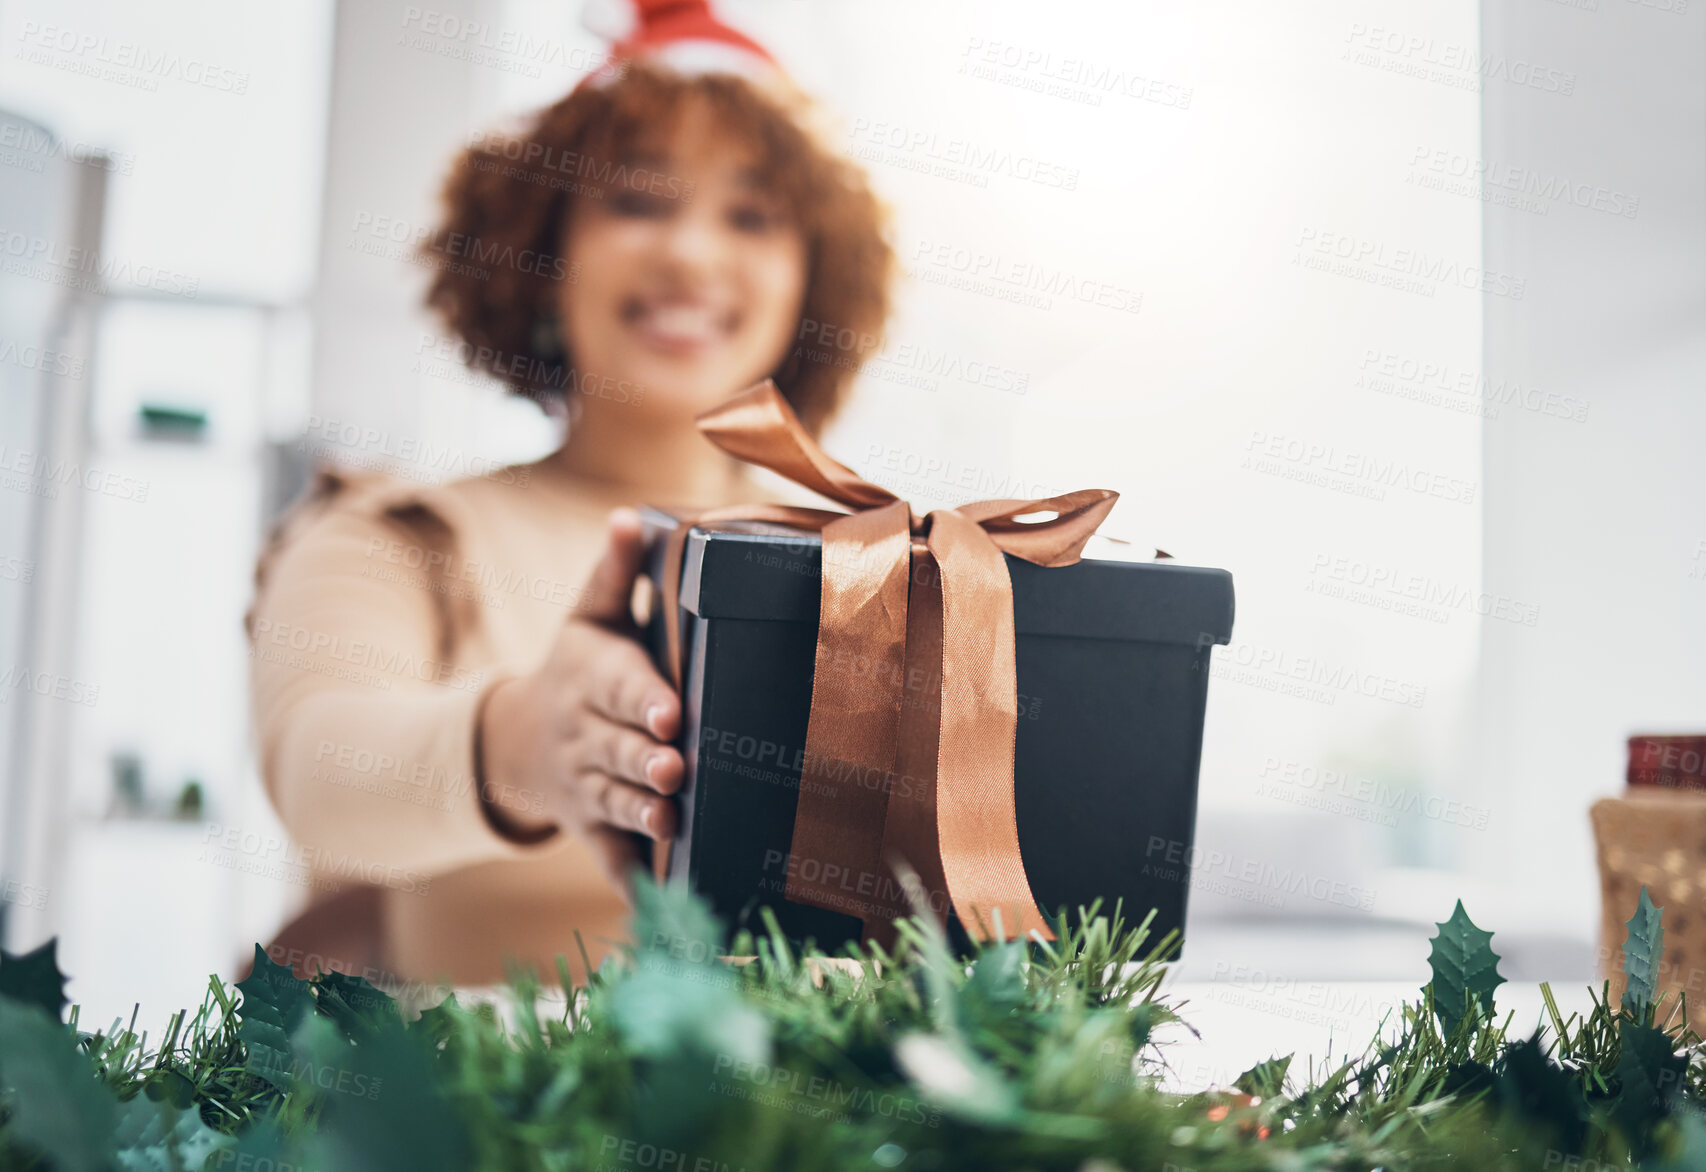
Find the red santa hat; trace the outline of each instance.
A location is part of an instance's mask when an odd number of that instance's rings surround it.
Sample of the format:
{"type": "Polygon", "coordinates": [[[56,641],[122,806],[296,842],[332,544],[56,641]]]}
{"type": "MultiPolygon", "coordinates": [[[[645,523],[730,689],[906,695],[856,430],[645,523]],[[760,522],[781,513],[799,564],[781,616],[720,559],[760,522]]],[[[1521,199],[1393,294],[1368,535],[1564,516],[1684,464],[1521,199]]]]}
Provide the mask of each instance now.
{"type": "Polygon", "coordinates": [[[626,63],[643,59],[685,74],[734,73],[756,80],[770,80],[781,72],[778,63],[760,44],[716,18],[707,0],[593,0],[582,13],[585,27],[611,41],[611,65],[589,80],[596,82],[618,75],[626,63]]]}

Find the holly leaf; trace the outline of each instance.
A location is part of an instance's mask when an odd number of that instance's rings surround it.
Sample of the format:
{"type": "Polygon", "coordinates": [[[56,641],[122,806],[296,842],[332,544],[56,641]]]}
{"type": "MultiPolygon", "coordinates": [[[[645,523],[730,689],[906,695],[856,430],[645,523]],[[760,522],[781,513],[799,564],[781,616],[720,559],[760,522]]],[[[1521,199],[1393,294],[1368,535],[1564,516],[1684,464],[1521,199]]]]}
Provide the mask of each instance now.
{"type": "Polygon", "coordinates": [[[1487,1014],[1493,1010],[1492,992],[1505,980],[1497,971],[1499,956],[1490,948],[1491,932],[1481,930],[1471,921],[1459,899],[1451,917],[1446,922],[1437,922],[1438,934],[1431,939],[1429,962],[1433,975],[1432,983],[1434,1008],[1446,1037],[1451,1036],[1466,1013],[1471,997],[1487,1014]]]}
{"type": "Polygon", "coordinates": [[[117,1147],[115,1162],[121,1172],[184,1172],[202,1169],[212,1154],[232,1145],[235,1139],[207,1128],[196,1111],[180,1111],[144,1096],[138,1096],[119,1106],[114,1136],[117,1147]]]}
{"type": "Polygon", "coordinates": [[[1638,1014],[1654,1001],[1664,947],[1663,942],[1662,911],[1651,902],[1647,887],[1642,885],[1637,908],[1627,923],[1627,934],[1623,948],[1624,966],[1627,982],[1621,1003],[1624,1008],[1638,1014]]]}
{"type": "Polygon", "coordinates": [[[297,1144],[281,1130],[274,1118],[260,1118],[251,1123],[236,1139],[234,1145],[213,1168],[212,1172],[222,1169],[288,1170],[305,1168],[304,1157],[297,1144]]]}
{"type": "Polygon", "coordinates": [[[1129,1035],[1135,1049],[1142,1050],[1151,1040],[1155,1026],[1165,1021],[1158,1022],[1155,1002],[1144,1002],[1135,1007],[1129,1018],[1129,1035]]]}
{"type": "Polygon", "coordinates": [[[1023,967],[1026,955],[1026,945],[1019,942],[1006,942],[985,947],[977,957],[964,990],[969,1002],[1005,1012],[1023,1003],[1028,993],[1023,967]]]}
{"type": "Polygon", "coordinates": [[[317,982],[318,990],[316,1005],[320,1012],[334,1021],[346,1036],[353,1039],[374,1029],[397,1022],[400,1018],[394,999],[361,977],[333,971],[321,974],[317,982]]]}
{"type": "Polygon", "coordinates": [[[643,965],[652,960],[664,960],[675,964],[714,965],[725,952],[722,927],[705,902],[694,896],[679,884],[658,884],[642,874],[637,876],[634,886],[633,937],[643,965]]]}
{"type": "Polygon", "coordinates": [[[1585,1104],[1580,1087],[1570,1073],[1547,1058],[1537,1033],[1533,1037],[1507,1047],[1502,1057],[1499,1086],[1505,1106],[1526,1118],[1548,1128],[1564,1152],[1578,1152],[1587,1130],[1585,1104]]]}
{"type": "Polygon", "coordinates": [[[56,1020],[61,1020],[67,1001],[64,990],[68,979],[58,968],[56,958],[56,937],[31,951],[16,955],[0,950],[0,994],[26,1004],[39,1006],[56,1020]]]}
{"type": "Polygon", "coordinates": [[[1654,1172],[1689,1172],[1706,1166],[1706,1114],[1697,1109],[1690,1108],[1679,1112],[1676,1130],[1679,1138],[1677,1148],[1663,1163],[1652,1166],[1654,1172]]]}
{"type": "Polygon", "coordinates": [[[1266,1099],[1283,1094],[1284,1083],[1293,1055],[1288,1055],[1282,1058],[1274,1058],[1260,1063],[1246,1071],[1235,1080],[1234,1087],[1245,1094],[1266,1099]]]}
{"type": "Polygon", "coordinates": [[[159,1102],[165,1102],[180,1110],[188,1109],[194,1104],[197,1096],[196,1085],[178,1071],[169,1068],[160,1070],[144,1085],[144,1092],[149,1099],[159,1102]]]}
{"type": "Polygon", "coordinates": [[[424,1032],[425,1036],[436,1046],[441,1046],[448,1042],[455,1030],[455,1011],[460,1007],[453,993],[446,996],[440,1004],[422,1011],[412,1028],[424,1032]]]}
{"type": "Polygon", "coordinates": [[[0,1086],[8,1108],[7,1141],[44,1154],[59,1172],[103,1172],[109,1161],[117,1103],[111,1091],[98,1080],[86,1057],[76,1048],[74,1034],[36,1006],[0,997],[0,1086]]]}
{"type": "Polygon", "coordinates": [[[1653,1126],[1669,1113],[1671,1099],[1682,1090],[1687,1066],[1687,1057],[1676,1053],[1673,1039],[1660,1029],[1624,1021],[1619,1028],[1620,1050],[1616,1070],[1621,1090],[1612,1110],[1633,1150],[1644,1155],[1651,1151],[1653,1126]]]}
{"type": "Polygon", "coordinates": [[[633,1055],[651,1059],[665,1059],[680,1055],[725,1056],[738,1062],[767,1063],[771,1054],[770,1025],[762,1013],[744,1001],[729,982],[704,980],[699,972],[689,969],[674,973],[646,969],[625,975],[603,998],[602,1004],[633,1055]]]}
{"type": "Polygon", "coordinates": [[[245,1070],[287,1093],[293,1085],[291,1071],[291,1036],[310,1008],[313,1000],[307,982],[297,979],[288,966],[275,964],[257,943],[253,970],[250,976],[235,987],[244,996],[239,1011],[239,1038],[244,1042],[246,1053],[245,1070]]]}
{"type": "Polygon", "coordinates": [[[1497,1081],[1493,1070],[1482,1062],[1472,1061],[1447,1063],[1441,1089],[1442,1095],[1451,1095],[1467,1100],[1490,1093],[1497,1088],[1497,1081]]]}
{"type": "Polygon", "coordinates": [[[361,1169],[365,1172],[462,1172],[475,1164],[469,1134],[438,1072],[430,1040],[396,1021],[376,1028],[356,1045],[325,1035],[335,1032],[317,1018],[304,1033],[310,1058],[305,1064],[320,1089],[317,1098],[321,1113],[306,1168],[361,1169]]]}
{"type": "Polygon", "coordinates": [[[923,1098],[968,1122],[999,1125],[1011,1123],[1021,1112],[1020,1092],[999,1068],[985,1061],[959,1039],[919,1032],[902,1036],[894,1045],[896,1062],[923,1098]]]}

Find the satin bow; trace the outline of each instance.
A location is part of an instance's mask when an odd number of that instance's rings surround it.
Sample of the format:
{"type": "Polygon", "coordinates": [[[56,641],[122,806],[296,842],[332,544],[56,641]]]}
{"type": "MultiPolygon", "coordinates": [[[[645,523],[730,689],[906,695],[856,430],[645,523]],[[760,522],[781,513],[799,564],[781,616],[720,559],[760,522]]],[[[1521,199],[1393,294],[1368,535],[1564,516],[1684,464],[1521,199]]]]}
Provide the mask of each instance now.
{"type": "Polygon", "coordinates": [[[846,507],[849,512],[771,505],[737,506],[682,516],[666,547],[661,590],[670,672],[679,688],[683,669],[678,594],[687,533],[692,526],[734,520],[780,523],[822,534],[821,602],[808,730],[785,894],[789,900],[859,916],[872,936],[909,907],[891,866],[902,860],[918,875],[928,899],[943,894],[973,937],[1053,935],[1032,891],[1020,854],[1013,772],[1018,706],[1012,590],[1003,553],[1047,567],[1073,564],[1118,498],[1112,490],[1081,490],[1043,499],[978,501],[918,516],[905,501],[827,456],[768,379],[699,417],[697,426],[711,442],[742,461],[765,467],[846,507]]]}

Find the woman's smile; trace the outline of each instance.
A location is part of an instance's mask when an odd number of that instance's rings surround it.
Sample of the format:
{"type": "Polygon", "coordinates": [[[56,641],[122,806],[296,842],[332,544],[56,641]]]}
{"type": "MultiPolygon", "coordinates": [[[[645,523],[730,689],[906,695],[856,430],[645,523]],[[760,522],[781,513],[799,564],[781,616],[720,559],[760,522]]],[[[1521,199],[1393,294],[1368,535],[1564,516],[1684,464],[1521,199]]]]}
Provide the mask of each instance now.
{"type": "Polygon", "coordinates": [[[740,315],[732,308],[716,304],[708,299],[682,294],[633,295],[622,303],[620,318],[639,344],[666,356],[698,358],[738,333],[740,315]]]}

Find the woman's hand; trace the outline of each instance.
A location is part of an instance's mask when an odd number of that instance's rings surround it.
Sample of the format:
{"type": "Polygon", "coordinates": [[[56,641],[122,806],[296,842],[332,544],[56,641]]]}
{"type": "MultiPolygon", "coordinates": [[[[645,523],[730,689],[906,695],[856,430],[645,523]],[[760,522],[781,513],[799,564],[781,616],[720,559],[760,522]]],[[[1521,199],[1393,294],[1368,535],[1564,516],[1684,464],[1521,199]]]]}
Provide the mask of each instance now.
{"type": "Polygon", "coordinates": [[[685,770],[681,754],[670,744],[680,725],[680,701],[633,636],[630,599],[643,556],[639,515],[630,509],[612,512],[608,547],[544,663],[532,674],[502,682],[488,696],[481,718],[481,753],[489,817],[513,835],[546,832],[552,824],[589,836],[618,884],[625,886],[640,855],[638,835],[655,840],[673,837],[677,814],[669,796],[680,788],[685,770]],[[537,821],[541,806],[548,823],[537,821]]]}

